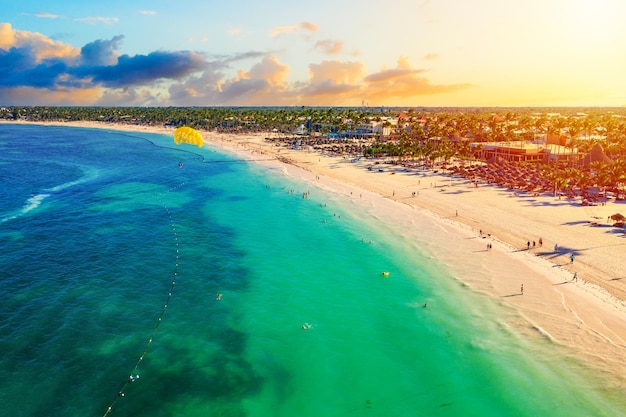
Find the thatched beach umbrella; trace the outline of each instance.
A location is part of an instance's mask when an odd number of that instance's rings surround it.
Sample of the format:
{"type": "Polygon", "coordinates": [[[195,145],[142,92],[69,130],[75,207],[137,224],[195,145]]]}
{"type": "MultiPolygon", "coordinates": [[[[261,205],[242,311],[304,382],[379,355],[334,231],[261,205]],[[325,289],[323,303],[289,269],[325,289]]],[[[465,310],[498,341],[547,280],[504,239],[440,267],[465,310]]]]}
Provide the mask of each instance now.
{"type": "Polygon", "coordinates": [[[605,154],[603,149],[600,144],[596,143],[592,148],[589,153],[582,158],[581,163],[583,167],[587,167],[591,166],[591,163],[596,162],[613,163],[613,161],[605,154]]]}
{"type": "Polygon", "coordinates": [[[617,222],[624,222],[622,221],[626,220],[626,217],[619,213],[618,213],[611,215],[610,218],[611,219],[617,222]]]}

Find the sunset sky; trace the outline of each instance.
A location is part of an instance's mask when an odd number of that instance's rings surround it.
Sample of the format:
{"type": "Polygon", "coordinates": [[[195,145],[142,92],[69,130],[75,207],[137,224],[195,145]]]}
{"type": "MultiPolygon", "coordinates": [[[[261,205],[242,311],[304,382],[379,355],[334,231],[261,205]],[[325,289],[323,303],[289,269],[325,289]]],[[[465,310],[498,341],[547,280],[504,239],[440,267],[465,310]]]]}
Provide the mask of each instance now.
{"type": "Polygon", "coordinates": [[[406,106],[626,106],[626,0],[384,0],[253,1],[249,0],[110,0],[93,2],[80,0],[22,0],[3,3],[0,21],[0,105],[210,106],[406,106]]]}

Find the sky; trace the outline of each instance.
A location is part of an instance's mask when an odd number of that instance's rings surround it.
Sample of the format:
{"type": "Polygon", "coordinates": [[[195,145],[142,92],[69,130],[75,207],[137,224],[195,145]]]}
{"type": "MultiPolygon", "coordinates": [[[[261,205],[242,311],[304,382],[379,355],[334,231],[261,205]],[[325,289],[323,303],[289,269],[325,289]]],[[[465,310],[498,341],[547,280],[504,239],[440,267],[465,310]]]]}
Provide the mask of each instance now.
{"type": "Polygon", "coordinates": [[[3,2],[0,20],[0,105],[101,106],[399,106],[415,107],[518,106],[626,106],[626,0],[332,0],[301,1],[203,0],[107,0],[94,2],[81,0],[22,0],[3,2]]]}

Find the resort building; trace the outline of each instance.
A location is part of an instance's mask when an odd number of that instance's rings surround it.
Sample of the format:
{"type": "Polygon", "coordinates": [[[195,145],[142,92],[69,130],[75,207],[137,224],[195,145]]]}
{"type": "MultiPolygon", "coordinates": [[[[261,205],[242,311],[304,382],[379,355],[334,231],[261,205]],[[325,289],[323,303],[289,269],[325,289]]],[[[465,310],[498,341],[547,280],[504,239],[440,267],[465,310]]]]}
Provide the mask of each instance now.
{"type": "Polygon", "coordinates": [[[521,141],[513,142],[476,142],[470,143],[470,147],[475,150],[475,156],[488,161],[501,159],[510,162],[564,162],[577,161],[579,158],[577,148],[571,148],[556,144],[532,143],[521,141]]]}

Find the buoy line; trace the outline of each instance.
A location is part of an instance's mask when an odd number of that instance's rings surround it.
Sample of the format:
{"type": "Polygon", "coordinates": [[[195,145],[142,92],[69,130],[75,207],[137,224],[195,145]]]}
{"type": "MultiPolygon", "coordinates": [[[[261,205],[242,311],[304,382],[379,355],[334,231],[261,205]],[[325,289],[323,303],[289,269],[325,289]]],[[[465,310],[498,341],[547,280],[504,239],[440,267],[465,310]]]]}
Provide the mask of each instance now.
{"type": "MultiPolygon", "coordinates": [[[[168,216],[171,230],[172,231],[175,245],[175,266],[169,290],[167,295],[166,300],[158,317],[155,325],[146,343],[143,351],[126,379],[103,415],[103,417],[107,417],[112,411],[117,401],[125,396],[125,391],[129,384],[136,382],[140,378],[138,370],[142,362],[146,356],[162,321],[171,299],[178,275],[179,259],[179,245],[176,227],[173,220],[172,213],[162,199],[161,202],[168,216]]],[[[181,183],[179,186],[168,189],[168,193],[178,188],[182,187],[185,183],[181,183]]]]}

